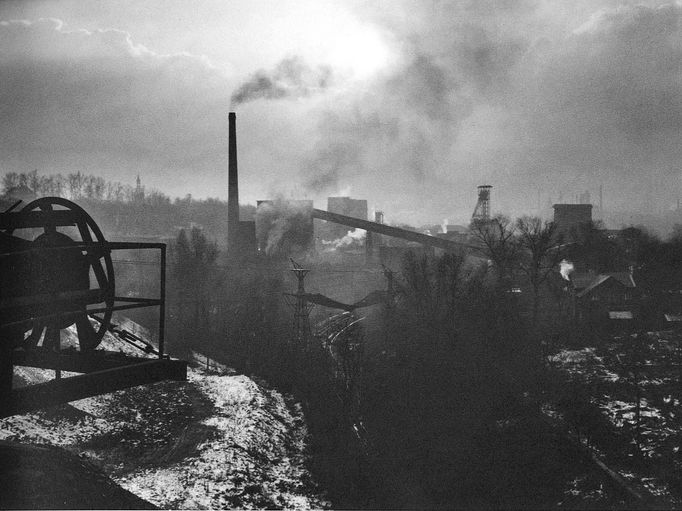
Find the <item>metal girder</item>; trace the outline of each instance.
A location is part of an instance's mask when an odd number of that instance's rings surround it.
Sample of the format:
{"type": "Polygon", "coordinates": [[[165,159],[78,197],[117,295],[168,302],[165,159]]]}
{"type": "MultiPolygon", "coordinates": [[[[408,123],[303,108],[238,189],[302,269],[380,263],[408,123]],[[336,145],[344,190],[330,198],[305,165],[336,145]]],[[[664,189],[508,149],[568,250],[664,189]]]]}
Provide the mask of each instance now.
{"type": "Polygon", "coordinates": [[[64,371],[80,373],[89,373],[143,363],[154,359],[129,356],[116,351],[96,350],[87,351],[65,350],[57,352],[47,349],[38,347],[28,350],[13,350],[13,365],[19,366],[33,367],[47,369],[59,369],[64,371]]]}
{"type": "Polygon", "coordinates": [[[343,215],[313,208],[311,217],[340,224],[384,235],[398,238],[446,250],[453,251],[459,250],[463,248],[478,249],[478,247],[412,231],[343,215]]]}
{"type": "Polygon", "coordinates": [[[59,303],[70,304],[95,304],[104,302],[106,297],[106,291],[99,289],[91,289],[87,290],[79,290],[65,291],[53,293],[37,294],[13,297],[5,300],[0,300],[0,310],[15,307],[25,307],[59,303]]]}
{"type": "Polygon", "coordinates": [[[72,377],[64,378],[12,390],[10,394],[5,396],[0,408],[0,418],[58,404],[64,403],[131,387],[165,380],[186,381],[187,377],[187,361],[164,359],[153,359],[147,361],[131,365],[109,369],[72,377]]]}
{"type": "Polygon", "coordinates": [[[23,211],[19,213],[6,214],[0,215],[0,230],[10,230],[24,228],[33,228],[44,227],[45,225],[64,226],[69,226],[76,225],[79,220],[83,219],[78,211],[68,210],[63,210],[43,211],[37,210],[35,211],[23,211]]]}

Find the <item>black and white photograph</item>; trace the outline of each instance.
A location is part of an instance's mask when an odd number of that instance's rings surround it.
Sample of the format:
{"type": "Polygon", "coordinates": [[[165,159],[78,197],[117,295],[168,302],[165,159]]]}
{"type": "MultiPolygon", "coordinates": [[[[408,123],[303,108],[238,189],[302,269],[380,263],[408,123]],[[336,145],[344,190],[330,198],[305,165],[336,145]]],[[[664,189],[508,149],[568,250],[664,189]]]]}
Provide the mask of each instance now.
{"type": "Polygon", "coordinates": [[[0,509],[418,510],[425,509],[682,509],[682,0],[1,0],[0,5],[0,509]]]}

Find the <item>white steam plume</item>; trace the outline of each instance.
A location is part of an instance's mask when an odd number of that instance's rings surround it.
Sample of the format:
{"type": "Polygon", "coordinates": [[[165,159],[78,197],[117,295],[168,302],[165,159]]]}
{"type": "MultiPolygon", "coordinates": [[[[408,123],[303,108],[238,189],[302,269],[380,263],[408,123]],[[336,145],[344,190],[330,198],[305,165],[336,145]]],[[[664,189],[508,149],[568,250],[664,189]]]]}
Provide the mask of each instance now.
{"type": "Polygon", "coordinates": [[[574,272],[574,267],[573,263],[564,259],[560,263],[560,272],[562,276],[565,280],[570,281],[570,277],[569,279],[570,273],[574,272]]]}

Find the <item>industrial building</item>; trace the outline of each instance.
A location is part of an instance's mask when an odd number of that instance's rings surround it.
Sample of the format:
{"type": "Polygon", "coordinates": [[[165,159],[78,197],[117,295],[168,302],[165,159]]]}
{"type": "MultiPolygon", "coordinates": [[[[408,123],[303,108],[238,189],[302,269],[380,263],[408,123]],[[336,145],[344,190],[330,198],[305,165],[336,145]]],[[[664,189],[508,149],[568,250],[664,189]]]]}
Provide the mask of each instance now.
{"type": "MultiPolygon", "coordinates": [[[[355,199],[345,196],[339,196],[335,197],[328,197],[327,204],[327,211],[333,213],[364,220],[368,220],[368,207],[367,200],[361,199],[355,199]]],[[[341,238],[347,234],[348,228],[344,225],[332,223],[328,225],[328,230],[322,235],[326,239],[332,240],[341,238]]]]}
{"type": "Polygon", "coordinates": [[[554,222],[556,226],[557,233],[561,235],[568,236],[572,231],[576,231],[583,227],[592,223],[592,210],[593,206],[590,204],[556,204],[553,206],[554,212],[554,222]]]}
{"type": "MultiPolygon", "coordinates": [[[[380,246],[385,245],[385,236],[416,244],[415,246],[437,248],[448,251],[458,250],[466,246],[464,237],[460,235],[455,239],[443,238],[385,225],[382,212],[375,212],[375,221],[368,221],[368,204],[366,199],[355,199],[345,196],[328,197],[327,211],[315,209],[311,200],[258,200],[255,221],[239,221],[239,203],[236,128],[236,114],[230,111],[228,118],[229,124],[228,166],[228,260],[237,261],[255,257],[257,253],[278,257],[299,256],[307,254],[314,246],[315,234],[320,240],[335,241],[342,239],[353,229],[361,229],[369,233],[364,242],[366,262],[373,264],[377,262],[377,254],[382,261],[380,246]],[[315,231],[313,219],[322,220],[315,231]]],[[[479,186],[479,203],[477,207],[485,219],[490,217],[490,185],[479,186]]]]}

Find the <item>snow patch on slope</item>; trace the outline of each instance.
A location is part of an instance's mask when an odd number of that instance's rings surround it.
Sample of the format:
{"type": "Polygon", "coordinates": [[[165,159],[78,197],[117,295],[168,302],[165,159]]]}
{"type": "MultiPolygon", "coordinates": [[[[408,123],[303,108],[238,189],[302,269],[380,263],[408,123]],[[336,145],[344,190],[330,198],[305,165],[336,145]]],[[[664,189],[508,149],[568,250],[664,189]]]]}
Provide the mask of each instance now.
{"type": "Polygon", "coordinates": [[[290,407],[279,393],[265,389],[243,375],[233,376],[205,375],[197,370],[190,370],[189,379],[215,404],[215,413],[202,424],[215,428],[220,434],[198,446],[195,455],[169,466],[138,470],[116,480],[124,488],[162,508],[190,509],[195,508],[274,508],[317,509],[330,506],[321,497],[312,495],[314,486],[304,465],[306,427],[299,407],[290,407]]]}
{"type": "MultiPolygon", "coordinates": [[[[86,458],[98,465],[124,488],[162,508],[177,509],[204,508],[274,508],[317,509],[329,507],[305,467],[307,430],[300,406],[275,391],[263,387],[244,375],[235,375],[233,369],[218,367],[218,373],[189,367],[187,382],[161,382],[88,398],[50,409],[0,419],[0,439],[32,444],[48,444],[65,448],[86,458]]],[[[54,371],[31,368],[17,368],[15,378],[27,385],[53,379],[54,371]]],[[[103,349],[125,352],[139,356],[143,354],[107,333],[101,345],[103,349]]],[[[63,345],[76,344],[76,331],[63,331],[63,345]]]]}

